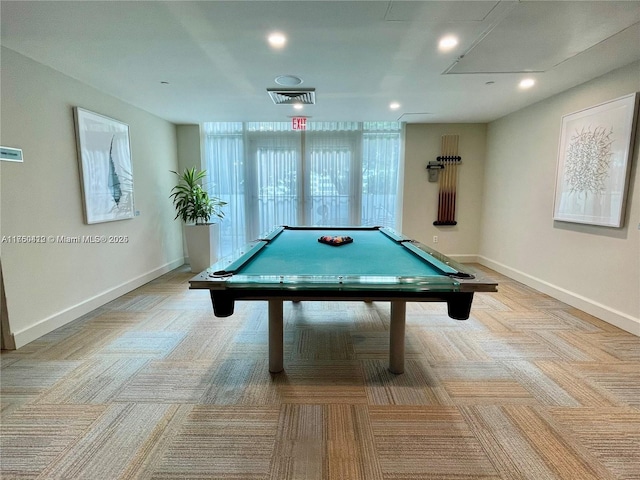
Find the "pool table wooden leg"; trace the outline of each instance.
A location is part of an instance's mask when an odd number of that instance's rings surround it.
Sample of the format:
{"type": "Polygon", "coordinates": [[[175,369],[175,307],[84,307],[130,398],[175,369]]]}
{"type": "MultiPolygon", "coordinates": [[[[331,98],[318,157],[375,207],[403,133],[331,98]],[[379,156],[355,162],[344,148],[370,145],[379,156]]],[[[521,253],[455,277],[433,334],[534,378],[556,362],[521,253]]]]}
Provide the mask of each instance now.
{"type": "Polygon", "coordinates": [[[269,353],[269,372],[276,373],[283,371],[283,300],[279,299],[271,299],[268,301],[269,307],[268,306],[269,338],[268,342],[269,353]]]}
{"type": "Polygon", "coordinates": [[[404,370],[405,342],[406,303],[406,301],[398,300],[393,300],[391,303],[390,328],[389,370],[395,374],[402,374],[404,370]]]}

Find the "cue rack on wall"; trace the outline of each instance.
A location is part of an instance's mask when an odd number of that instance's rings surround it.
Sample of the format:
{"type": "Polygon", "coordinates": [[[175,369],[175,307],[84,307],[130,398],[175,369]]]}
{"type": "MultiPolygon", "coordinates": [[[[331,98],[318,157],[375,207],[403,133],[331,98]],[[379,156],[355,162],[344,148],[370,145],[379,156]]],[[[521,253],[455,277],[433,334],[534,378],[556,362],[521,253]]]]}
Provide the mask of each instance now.
{"type": "Polygon", "coordinates": [[[455,219],[457,176],[457,172],[458,166],[461,162],[461,158],[458,154],[458,144],[459,136],[455,134],[442,135],[441,146],[441,156],[438,156],[436,162],[429,162],[427,167],[430,182],[438,182],[439,186],[438,205],[437,220],[432,223],[436,226],[452,226],[457,224],[455,219]]]}

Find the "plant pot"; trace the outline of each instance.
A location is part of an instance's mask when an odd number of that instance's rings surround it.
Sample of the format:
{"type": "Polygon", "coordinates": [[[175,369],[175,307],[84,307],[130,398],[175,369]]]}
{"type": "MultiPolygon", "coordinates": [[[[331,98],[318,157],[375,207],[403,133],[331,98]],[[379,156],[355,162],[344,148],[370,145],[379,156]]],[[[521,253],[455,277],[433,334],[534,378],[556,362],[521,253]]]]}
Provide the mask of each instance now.
{"type": "Polygon", "coordinates": [[[192,272],[198,273],[206,269],[218,260],[218,254],[220,227],[217,222],[212,224],[198,225],[185,225],[185,232],[187,247],[187,251],[192,272]]]}

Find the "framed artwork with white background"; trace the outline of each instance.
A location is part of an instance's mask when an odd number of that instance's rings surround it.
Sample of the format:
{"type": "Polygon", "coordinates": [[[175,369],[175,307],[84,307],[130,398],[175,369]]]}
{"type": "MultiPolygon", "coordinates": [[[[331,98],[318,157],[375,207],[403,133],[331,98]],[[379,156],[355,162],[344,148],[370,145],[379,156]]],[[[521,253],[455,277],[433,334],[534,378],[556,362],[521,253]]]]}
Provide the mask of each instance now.
{"type": "Polygon", "coordinates": [[[623,227],[625,207],[633,149],[634,135],[636,127],[639,94],[633,93],[562,117],[557,169],[553,220],[611,227],[623,227]]]}
{"type": "Polygon", "coordinates": [[[114,119],[77,107],[74,110],[78,154],[85,220],[87,224],[106,222],[132,218],[134,216],[133,177],[128,125],[114,119]]]}

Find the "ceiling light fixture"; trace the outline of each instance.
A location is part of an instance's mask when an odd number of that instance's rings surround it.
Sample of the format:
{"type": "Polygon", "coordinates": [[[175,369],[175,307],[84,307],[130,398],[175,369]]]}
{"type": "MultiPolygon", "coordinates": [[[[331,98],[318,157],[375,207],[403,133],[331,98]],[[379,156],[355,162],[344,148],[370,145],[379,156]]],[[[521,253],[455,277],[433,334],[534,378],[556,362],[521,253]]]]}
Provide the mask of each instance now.
{"type": "Polygon", "coordinates": [[[301,110],[303,109],[303,105],[299,103],[297,103],[293,105],[293,108],[297,110],[301,110]]]}
{"type": "Polygon", "coordinates": [[[303,81],[301,78],[294,75],[282,75],[275,78],[275,82],[279,85],[291,87],[299,85],[303,83],[303,81]]]}
{"type": "Polygon", "coordinates": [[[442,51],[448,51],[452,49],[457,46],[459,42],[458,38],[452,35],[447,35],[449,36],[442,37],[439,42],[439,50],[442,51]]]}
{"type": "Polygon", "coordinates": [[[274,32],[268,36],[268,41],[271,46],[275,48],[281,48],[285,45],[287,40],[285,35],[279,32],[274,32]]]}
{"type": "Polygon", "coordinates": [[[535,84],[535,80],[531,78],[527,78],[520,81],[519,86],[522,89],[527,89],[533,87],[535,84]]]}
{"type": "Polygon", "coordinates": [[[392,102],[391,104],[390,102],[389,108],[393,110],[397,110],[401,105],[397,102],[392,102]]]}

